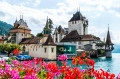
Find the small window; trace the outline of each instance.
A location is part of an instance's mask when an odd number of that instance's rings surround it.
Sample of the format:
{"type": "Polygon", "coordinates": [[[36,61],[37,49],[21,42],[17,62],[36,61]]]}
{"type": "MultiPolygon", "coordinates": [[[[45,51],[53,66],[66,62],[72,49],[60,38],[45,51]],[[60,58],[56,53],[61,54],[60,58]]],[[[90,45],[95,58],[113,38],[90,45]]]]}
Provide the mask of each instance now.
{"type": "Polygon", "coordinates": [[[46,53],[47,48],[44,48],[44,52],[46,53]]]}
{"type": "Polygon", "coordinates": [[[54,52],[54,48],[51,48],[51,52],[53,53],[54,52]]]}

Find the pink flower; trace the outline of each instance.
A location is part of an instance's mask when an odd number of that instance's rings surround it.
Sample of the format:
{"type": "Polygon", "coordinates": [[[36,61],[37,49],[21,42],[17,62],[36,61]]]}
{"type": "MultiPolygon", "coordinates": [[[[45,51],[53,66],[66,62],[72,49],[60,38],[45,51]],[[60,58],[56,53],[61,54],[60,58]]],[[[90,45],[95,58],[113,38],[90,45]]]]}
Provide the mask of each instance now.
{"type": "Polygon", "coordinates": [[[61,55],[59,56],[58,57],[58,62],[59,60],[63,61],[67,61],[67,55],[61,55]]]}

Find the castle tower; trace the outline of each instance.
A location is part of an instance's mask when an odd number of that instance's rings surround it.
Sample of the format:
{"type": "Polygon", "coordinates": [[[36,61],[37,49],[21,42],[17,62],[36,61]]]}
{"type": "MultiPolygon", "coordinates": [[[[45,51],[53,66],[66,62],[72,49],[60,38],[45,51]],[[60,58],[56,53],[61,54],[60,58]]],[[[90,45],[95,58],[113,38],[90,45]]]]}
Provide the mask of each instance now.
{"type": "Polygon", "coordinates": [[[106,57],[112,57],[112,50],[114,49],[113,45],[114,45],[111,41],[110,33],[109,30],[109,26],[108,29],[107,36],[105,46],[106,57]]]}
{"type": "Polygon", "coordinates": [[[43,34],[51,34],[51,28],[49,26],[49,21],[47,16],[47,19],[46,24],[43,30],[43,34]]]}
{"type": "Polygon", "coordinates": [[[77,11],[74,15],[73,13],[73,16],[69,21],[68,23],[69,33],[74,30],[78,30],[76,31],[80,34],[78,35],[84,35],[88,34],[88,20],[84,17],[82,15],[80,12],[81,11],[77,11]]]}
{"type": "Polygon", "coordinates": [[[10,35],[10,40],[9,38],[8,42],[15,43],[19,44],[23,38],[29,38],[30,37],[31,29],[29,29],[27,24],[23,19],[23,17],[22,19],[20,15],[20,19],[21,20],[17,21],[17,18],[14,24],[14,26],[15,27],[11,28],[10,35]]]}

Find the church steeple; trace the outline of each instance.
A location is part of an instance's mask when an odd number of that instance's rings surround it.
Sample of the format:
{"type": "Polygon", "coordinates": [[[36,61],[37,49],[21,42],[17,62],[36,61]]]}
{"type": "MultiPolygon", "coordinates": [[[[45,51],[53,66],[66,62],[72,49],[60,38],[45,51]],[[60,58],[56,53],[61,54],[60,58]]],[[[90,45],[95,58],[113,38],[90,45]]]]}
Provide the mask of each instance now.
{"type": "Polygon", "coordinates": [[[112,44],[111,39],[109,30],[109,26],[108,24],[108,29],[106,41],[106,45],[112,45],[113,43],[112,44]]]}
{"type": "Polygon", "coordinates": [[[48,17],[47,15],[47,19],[45,28],[49,29],[49,24],[48,17]]]}
{"type": "Polygon", "coordinates": [[[50,34],[51,32],[51,30],[49,26],[49,20],[47,16],[47,19],[46,24],[43,30],[44,33],[42,34],[50,34]]]}

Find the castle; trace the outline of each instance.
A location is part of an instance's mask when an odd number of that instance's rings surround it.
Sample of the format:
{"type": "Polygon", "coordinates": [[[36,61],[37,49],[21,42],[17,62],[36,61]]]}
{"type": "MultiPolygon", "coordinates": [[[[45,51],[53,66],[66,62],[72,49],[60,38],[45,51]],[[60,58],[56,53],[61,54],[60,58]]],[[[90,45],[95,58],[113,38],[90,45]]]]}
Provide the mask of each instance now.
{"type": "Polygon", "coordinates": [[[77,11],[73,16],[68,22],[68,28],[63,28],[60,24],[59,26],[55,28],[54,32],[52,34],[52,27],[49,22],[51,20],[47,18],[46,24],[42,31],[43,35],[42,37],[30,37],[31,31],[31,30],[28,26],[26,22],[24,21],[22,16],[21,16],[19,21],[17,21],[17,18],[14,24],[14,26],[11,30],[7,38],[7,42],[10,43],[15,43],[19,44],[23,47],[25,47],[25,51],[28,52],[31,57],[39,57],[49,59],[56,59],[57,56],[61,54],[66,54],[70,56],[71,57],[72,55],[76,55],[76,50],[82,50],[80,49],[87,50],[87,51],[90,50],[107,49],[106,50],[108,53],[105,54],[109,57],[111,57],[111,53],[110,55],[108,51],[111,51],[113,47],[113,43],[111,42],[109,30],[108,29],[108,33],[106,43],[102,43],[102,42],[99,37],[94,36],[96,35],[88,34],[88,20],[79,12],[81,11],[77,11]]]}

